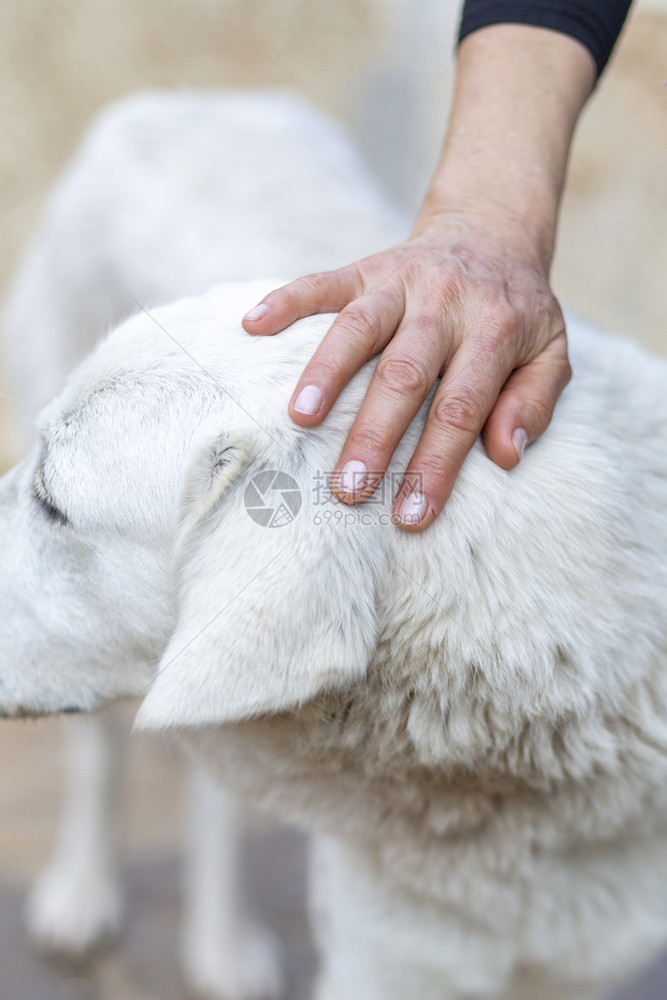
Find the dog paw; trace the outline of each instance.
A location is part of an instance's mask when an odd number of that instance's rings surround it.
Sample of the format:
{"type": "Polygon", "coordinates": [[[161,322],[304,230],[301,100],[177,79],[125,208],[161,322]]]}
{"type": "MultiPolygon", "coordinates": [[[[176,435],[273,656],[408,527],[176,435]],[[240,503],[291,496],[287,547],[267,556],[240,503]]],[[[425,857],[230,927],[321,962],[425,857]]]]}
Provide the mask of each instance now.
{"type": "Polygon", "coordinates": [[[252,925],[246,925],[239,928],[224,941],[205,940],[201,938],[185,942],[182,962],[184,979],[191,994],[201,1000],[279,1000],[282,994],[282,976],[279,944],[269,932],[252,925]]]}
{"type": "Polygon", "coordinates": [[[41,874],[27,898],[24,913],[25,923],[32,941],[42,951],[73,960],[82,960],[90,951],[118,935],[122,920],[122,895],[116,880],[108,874],[48,868],[41,874]]]}

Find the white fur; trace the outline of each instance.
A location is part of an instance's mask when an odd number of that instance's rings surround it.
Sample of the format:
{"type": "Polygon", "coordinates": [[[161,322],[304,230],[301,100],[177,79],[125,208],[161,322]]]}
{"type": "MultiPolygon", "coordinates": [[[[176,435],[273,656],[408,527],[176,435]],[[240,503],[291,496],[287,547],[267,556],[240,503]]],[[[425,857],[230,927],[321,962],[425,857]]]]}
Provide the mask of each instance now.
{"type": "MultiPolygon", "coordinates": [[[[39,231],[14,282],[6,310],[6,347],[25,426],[60,388],[67,374],[114,322],[136,310],[138,302],[148,305],[207,287],[214,278],[251,276],[256,268],[297,272],[344,263],[346,255],[378,248],[400,235],[398,219],[375,191],[338,127],[294,97],[278,94],[194,94],[144,95],[118,103],[99,117],[56,189],[39,231]],[[333,213],[345,228],[333,241],[328,233],[333,213]],[[277,213],[272,207],[279,199],[284,209],[277,213]]],[[[122,722],[107,713],[67,727],[65,754],[66,788],[55,851],[27,899],[26,918],[32,937],[44,949],[79,957],[120,929],[122,893],[116,846],[117,781],[122,722]]],[[[279,966],[273,945],[263,930],[239,922],[243,907],[235,873],[242,820],[240,810],[193,766],[188,806],[190,846],[187,852],[182,962],[188,985],[206,998],[268,998],[280,994],[279,966]],[[201,836],[196,817],[206,816],[206,837],[201,836]]]]}
{"type": "Polygon", "coordinates": [[[186,860],[184,894],[186,908],[182,946],[182,964],[187,982],[199,997],[221,997],[225,1000],[264,1000],[282,995],[281,962],[276,943],[268,932],[243,921],[243,889],[240,878],[242,837],[245,826],[244,812],[236,799],[230,796],[200,767],[195,767],[189,788],[188,819],[188,850],[186,860]]]}
{"type": "Polygon", "coordinates": [[[146,93],[118,102],[102,113],[87,134],[80,151],[56,186],[40,229],[10,291],[5,322],[9,360],[22,390],[20,399],[30,422],[98,337],[142,305],[147,307],[203,291],[216,282],[282,274],[287,277],[350,263],[356,257],[386,248],[407,233],[407,224],[377,188],[339,125],[295,96],[279,92],[231,93],[188,91],[169,94],[146,93]],[[49,328],[40,338],[35,335],[35,325],[49,328]]]}
{"type": "MultiPolygon", "coordinates": [[[[452,997],[472,989],[505,989],[515,969],[532,966],[583,995],[612,981],[649,956],[667,938],[664,762],[667,487],[663,459],[667,422],[666,367],[634,347],[570,323],[575,373],[549,431],[512,474],[495,468],[478,445],[466,463],[446,512],[425,534],[405,536],[388,523],[390,500],[354,511],[314,502],[313,476],[330,468],[371,372],[364,368],[320,430],[306,432],[291,424],[285,410],[295,375],[328,326],[329,316],[302,321],[277,338],[255,340],[242,333],[237,320],[267,286],[228,286],[127,321],[79,370],[41,420],[50,449],[44,479],[72,525],[51,524],[29,496],[36,455],[2,480],[3,604],[22,590],[45,607],[45,580],[63,612],[50,634],[51,660],[33,656],[44,627],[25,600],[10,611],[0,654],[4,707],[9,711],[50,711],[74,703],[88,709],[114,696],[144,693],[147,669],[108,671],[138,649],[149,663],[163,652],[162,665],[137,717],[143,728],[196,727],[192,739],[232,786],[283,815],[330,835],[339,893],[327,892],[326,963],[341,998],[435,996],[450,982],[452,997]],[[254,524],[242,503],[251,476],[270,466],[295,476],[304,502],[292,524],[272,529],[254,524]],[[69,644],[75,600],[80,620],[93,618],[104,660],[95,661],[91,639],[63,665],[58,651],[69,644]],[[243,459],[230,478],[220,446],[238,450],[243,459]],[[17,548],[29,558],[15,560],[11,577],[4,570],[17,548]]],[[[399,469],[419,434],[417,419],[395,457],[399,469]]]]}
{"type": "MultiPolygon", "coordinates": [[[[124,694],[144,697],[136,722],[142,729],[180,729],[229,787],[322,835],[314,861],[314,893],[323,966],[320,1000],[442,1000],[482,992],[487,996],[586,1000],[646,961],[667,939],[667,616],[667,366],[634,346],[569,321],[575,377],[560,401],[551,427],[509,474],[492,465],[478,442],[467,460],[444,514],[423,534],[403,534],[390,523],[391,493],[354,510],[337,505],[323,486],[363,396],[373,365],[355,377],[321,428],[305,431],[290,422],[286,406],[297,376],[332,321],[326,315],[303,320],[275,338],[250,338],[240,328],[241,315],[276,282],[230,285],[128,319],[78,369],[39,421],[44,445],[0,482],[0,597],[5,625],[0,641],[0,704],[8,714],[94,708],[124,694]],[[244,501],[249,482],[270,468],[286,472],[299,484],[303,505],[290,524],[270,529],[251,520],[244,501]],[[51,521],[30,493],[38,465],[53,500],[69,523],[51,521]]],[[[393,457],[392,473],[402,470],[424,424],[424,407],[393,457]]],[[[288,197],[265,206],[285,227],[293,221],[288,197]]],[[[326,232],[336,245],[338,213],[331,214],[326,232]]],[[[388,219],[377,202],[378,233],[388,219]]]]}

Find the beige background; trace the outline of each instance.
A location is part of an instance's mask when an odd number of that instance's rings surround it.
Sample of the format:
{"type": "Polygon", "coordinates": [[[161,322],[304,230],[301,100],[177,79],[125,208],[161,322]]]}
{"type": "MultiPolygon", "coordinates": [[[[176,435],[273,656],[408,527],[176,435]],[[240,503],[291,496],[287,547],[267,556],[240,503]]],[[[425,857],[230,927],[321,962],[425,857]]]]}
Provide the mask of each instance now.
{"type": "MultiPolygon", "coordinates": [[[[446,114],[457,3],[445,0],[251,0],[0,0],[0,293],[36,220],[50,185],[96,110],[112,99],[144,87],[295,86],[347,123],[386,182],[412,207],[417,204],[434,162],[446,114]]],[[[667,16],[655,2],[637,6],[612,63],[581,120],[573,156],[554,271],[554,286],[564,302],[611,330],[636,336],[658,351],[667,350],[667,297],[662,288],[667,256],[663,219],[667,198],[667,16]]]]}
{"type": "MultiPolygon", "coordinates": [[[[417,0],[247,0],[0,0],[0,289],[4,285],[52,181],[95,111],[109,100],[143,87],[286,85],[299,88],[348,123],[389,185],[414,207],[434,161],[444,119],[456,5],[417,0]]],[[[157,742],[130,741],[122,826],[130,883],[130,930],[120,951],[83,970],[43,967],[29,956],[20,927],[20,901],[28,882],[48,851],[59,793],[57,755],[59,722],[0,725],[0,997],[4,1000],[154,1000],[182,996],[173,954],[178,922],[178,868],[181,766],[176,755],[157,742]]],[[[604,79],[581,122],[572,163],[554,275],[555,288],[564,301],[611,330],[634,336],[667,354],[667,242],[664,238],[667,190],[667,15],[640,4],[604,79]]],[[[268,882],[281,873],[266,897],[256,886],[257,904],[275,922],[290,949],[290,1000],[302,996],[310,961],[301,909],[298,842],[257,828],[253,849],[268,882]]],[[[655,979],[627,994],[635,999],[666,996],[658,972],[655,979]]],[[[6,461],[7,437],[0,433],[0,465],[6,461]]]]}

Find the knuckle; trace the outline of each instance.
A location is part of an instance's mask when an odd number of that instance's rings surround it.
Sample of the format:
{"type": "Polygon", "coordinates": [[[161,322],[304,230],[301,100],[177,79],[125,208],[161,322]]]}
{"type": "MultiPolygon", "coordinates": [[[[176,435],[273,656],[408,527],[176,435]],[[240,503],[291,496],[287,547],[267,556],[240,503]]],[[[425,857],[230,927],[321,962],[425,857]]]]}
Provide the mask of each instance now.
{"type": "Polygon", "coordinates": [[[378,363],[376,374],[379,381],[385,386],[392,390],[400,393],[423,397],[427,395],[432,383],[428,372],[422,363],[414,359],[395,356],[383,356],[378,363]]]}
{"type": "Polygon", "coordinates": [[[495,357],[505,348],[508,339],[506,330],[494,330],[487,328],[478,335],[477,342],[481,353],[486,357],[495,357]]]}
{"type": "Polygon", "coordinates": [[[469,434],[477,434],[484,423],[484,414],[477,395],[471,387],[457,387],[446,392],[434,402],[431,417],[439,429],[446,431],[453,429],[469,434]]]}
{"type": "Polygon", "coordinates": [[[292,284],[287,287],[295,299],[303,300],[310,304],[316,300],[330,277],[329,273],[313,273],[296,279],[292,284]]]}
{"type": "Polygon", "coordinates": [[[412,491],[423,492],[424,488],[423,483],[428,482],[430,486],[430,492],[444,480],[450,470],[450,463],[446,454],[426,451],[419,457],[418,469],[413,470],[410,477],[406,476],[412,491]]]}
{"type": "Polygon", "coordinates": [[[521,322],[523,311],[509,301],[504,298],[495,304],[496,325],[499,330],[509,332],[515,331],[519,326],[521,322]]]}
{"type": "Polygon", "coordinates": [[[360,308],[353,305],[345,308],[340,314],[337,325],[341,329],[358,344],[371,356],[377,353],[378,331],[377,324],[374,318],[360,308]]]}
{"type": "Polygon", "coordinates": [[[517,310],[505,297],[500,298],[496,298],[486,306],[484,313],[484,317],[487,324],[492,330],[499,332],[516,329],[519,319],[519,314],[517,310]]]}
{"type": "Polygon", "coordinates": [[[554,405],[549,399],[537,395],[533,395],[523,401],[523,410],[530,417],[529,424],[539,427],[546,428],[550,422],[553,414],[554,405]]]}
{"type": "Polygon", "coordinates": [[[315,356],[309,365],[307,365],[302,374],[302,383],[305,385],[310,382],[314,382],[319,385],[326,386],[335,386],[340,384],[342,365],[334,356],[331,356],[323,353],[315,356]]]}
{"type": "Polygon", "coordinates": [[[435,333],[439,332],[442,326],[442,320],[435,315],[427,312],[422,312],[416,316],[411,325],[422,335],[435,333]]]}
{"type": "Polygon", "coordinates": [[[361,426],[357,429],[352,431],[348,438],[347,446],[348,446],[351,454],[357,454],[368,457],[375,456],[381,456],[387,451],[387,442],[381,429],[371,424],[361,426]]]}
{"type": "Polygon", "coordinates": [[[557,383],[561,391],[571,380],[573,373],[568,352],[566,335],[563,332],[562,339],[562,352],[557,359],[557,383]]]}
{"type": "Polygon", "coordinates": [[[508,343],[514,339],[520,328],[521,322],[519,313],[507,302],[503,300],[500,303],[496,302],[486,308],[482,315],[479,338],[484,352],[488,354],[496,354],[505,348],[508,343]]]}

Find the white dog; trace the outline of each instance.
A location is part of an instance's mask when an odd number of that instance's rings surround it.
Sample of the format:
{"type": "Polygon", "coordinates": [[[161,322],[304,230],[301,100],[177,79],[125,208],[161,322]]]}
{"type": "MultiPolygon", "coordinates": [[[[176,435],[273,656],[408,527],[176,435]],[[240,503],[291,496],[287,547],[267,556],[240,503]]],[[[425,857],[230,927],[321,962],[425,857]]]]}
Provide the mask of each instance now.
{"type": "MultiPolygon", "coordinates": [[[[71,369],[119,319],[137,310],[138,303],[151,305],[202,290],[223,277],[251,277],[256,271],[293,274],[336,265],[397,240],[404,230],[397,212],[384,203],[337,125],[293,97],[277,94],[207,94],[143,95],[119,103],[100,117],[58,186],[9,297],[5,324],[6,346],[25,425],[31,426],[38,411],[61,387],[71,369]]],[[[109,712],[71,721],[66,728],[66,794],[54,853],[29,895],[26,913],[30,933],[41,947],[77,958],[119,929],[122,917],[122,889],[118,866],[117,827],[119,765],[127,732],[124,718],[109,712]]],[[[276,951],[265,933],[242,922],[237,871],[242,822],[238,806],[196,765],[187,799],[189,839],[186,861],[183,962],[186,981],[199,994],[226,1000],[275,997],[281,991],[276,951]]]]}
{"type": "MultiPolygon", "coordinates": [[[[373,371],[369,364],[356,376],[321,427],[305,431],[289,421],[287,403],[298,375],[332,320],[324,315],[303,320],[275,338],[250,338],[240,328],[239,317],[269,289],[265,283],[221,286],[202,296],[138,314],[119,327],[77,371],[40,419],[40,445],[0,482],[0,589],[4,626],[0,642],[0,704],[7,715],[93,709],[123,696],[144,697],[137,720],[143,730],[179,730],[226,784],[263,806],[318,833],[314,894],[323,964],[318,1000],[447,1000],[477,995],[521,1000],[591,998],[644,962],[667,940],[667,367],[631,344],[605,337],[573,320],[570,326],[574,379],[559,402],[552,426],[512,473],[494,467],[478,442],[465,464],[444,514],[423,534],[404,534],[391,525],[391,490],[355,511],[334,504],[325,484],[373,371]]],[[[403,469],[424,423],[424,406],[396,452],[391,471],[403,469]]]]}

